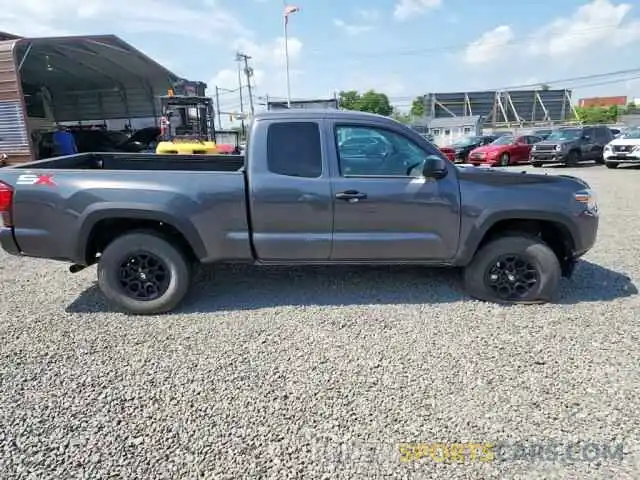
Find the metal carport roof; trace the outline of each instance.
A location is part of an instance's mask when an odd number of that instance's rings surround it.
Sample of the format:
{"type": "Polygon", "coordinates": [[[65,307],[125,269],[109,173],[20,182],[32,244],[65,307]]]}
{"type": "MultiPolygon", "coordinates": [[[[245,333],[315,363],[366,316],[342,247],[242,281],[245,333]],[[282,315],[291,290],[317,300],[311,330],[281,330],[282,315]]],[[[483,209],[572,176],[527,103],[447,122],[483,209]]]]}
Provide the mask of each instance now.
{"type": "Polygon", "coordinates": [[[179,77],[115,35],[97,35],[93,36],[80,36],[37,38],[19,38],[15,40],[15,59],[22,83],[41,91],[49,98],[57,121],[65,121],[147,117],[156,116],[158,107],[157,97],[164,94],[179,77]]]}

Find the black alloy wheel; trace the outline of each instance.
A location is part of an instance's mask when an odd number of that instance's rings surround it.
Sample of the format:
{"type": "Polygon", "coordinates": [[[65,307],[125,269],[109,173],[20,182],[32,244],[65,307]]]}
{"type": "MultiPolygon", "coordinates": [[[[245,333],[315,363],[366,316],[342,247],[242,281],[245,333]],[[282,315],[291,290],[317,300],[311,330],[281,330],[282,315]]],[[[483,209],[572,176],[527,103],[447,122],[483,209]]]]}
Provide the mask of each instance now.
{"type": "Polygon", "coordinates": [[[537,285],[540,280],[540,274],[537,268],[530,260],[523,256],[514,254],[507,254],[499,256],[494,263],[488,267],[485,276],[485,283],[489,289],[491,289],[498,298],[504,301],[517,301],[526,298],[529,294],[537,285]]]}
{"type": "Polygon", "coordinates": [[[171,278],[170,269],[162,259],[150,252],[140,251],[129,255],[123,259],[119,266],[119,285],[123,292],[130,298],[139,301],[153,301],[163,296],[168,290],[171,278]]]}

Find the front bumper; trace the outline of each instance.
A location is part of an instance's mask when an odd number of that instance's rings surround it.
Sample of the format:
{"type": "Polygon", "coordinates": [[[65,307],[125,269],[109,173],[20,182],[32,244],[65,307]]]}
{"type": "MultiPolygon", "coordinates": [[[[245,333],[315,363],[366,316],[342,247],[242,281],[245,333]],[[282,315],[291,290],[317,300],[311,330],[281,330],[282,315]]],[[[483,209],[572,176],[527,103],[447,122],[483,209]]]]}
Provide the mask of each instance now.
{"type": "Polygon", "coordinates": [[[582,256],[592,249],[596,242],[599,223],[599,215],[588,212],[583,212],[576,217],[575,226],[577,230],[574,234],[575,240],[575,250],[573,253],[574,258],[578,258],[582,256]]]}
{"type": "Polygon", "coordinates": [[[605,162],[623,164],[640,164],[640,152],[632,152],[628,153],[624,152],[605,152],[603,155],[605,162]]]}
{"type": "Polygon", "coordinates": [[[485,156],[481,158],[476,157],[472,158],[470,157],[467,163],[469,163],[475,166],[495,166],[498,162],[498,157],[489,157],[485,156]]]}
{"type": "Polygon", "coordinates": [[[562,163],[566,162],[566,153],[561,151],[549,151],[547,152],[533,152],[530,154],[529,163],[562,163]]]}

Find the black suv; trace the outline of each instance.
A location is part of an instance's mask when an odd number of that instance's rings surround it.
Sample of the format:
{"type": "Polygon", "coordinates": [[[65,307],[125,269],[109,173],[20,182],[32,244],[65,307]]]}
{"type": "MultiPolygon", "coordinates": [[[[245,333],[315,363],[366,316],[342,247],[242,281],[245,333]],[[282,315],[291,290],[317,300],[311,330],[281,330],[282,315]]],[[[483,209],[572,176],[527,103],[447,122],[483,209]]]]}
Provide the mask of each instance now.
{"type": "Polygon", "coordinates": [[[615,138],[609,128],[603,125],[595,126],[565,127],[554,130],[545,140],[533,145],[530,156],[530,163],[535,167],[540,167],[544,164],[557,163],[568,165],[575,165],[583,161],[594,161],[599,164],[604,164],[603,153],[604,147],[615,138]]]}

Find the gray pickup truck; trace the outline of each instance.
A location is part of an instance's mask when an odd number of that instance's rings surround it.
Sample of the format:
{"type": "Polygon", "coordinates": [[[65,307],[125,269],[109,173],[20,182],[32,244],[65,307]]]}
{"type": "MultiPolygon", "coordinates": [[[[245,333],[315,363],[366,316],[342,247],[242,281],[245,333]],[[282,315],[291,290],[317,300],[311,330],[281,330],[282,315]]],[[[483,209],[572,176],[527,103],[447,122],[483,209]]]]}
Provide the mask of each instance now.
{"type": "Polygon", "coordinates": [[[389,118],[355,111],[297,111],[259,113],[252,123],[245,156],[218,156],[97,153],[68,156],[0,169],[1,246],[11,254],[72,262],[72,273],[97,262],[98,283],[105,296],[122,310],[139,315],[172,311],[187,293],[196,266],[221,262],[257,263],[264,265],[355,264],[418,264],[441,267],[463,267],[465,289],[474,298],[504,303],[534,303],[551,301],[561,277],[570,277],[577,260],[594,245],[598,226],[598,206],[588,184],[578,178],[457,166],[448,161],[436,147],[418,133],[389,118]]]}

